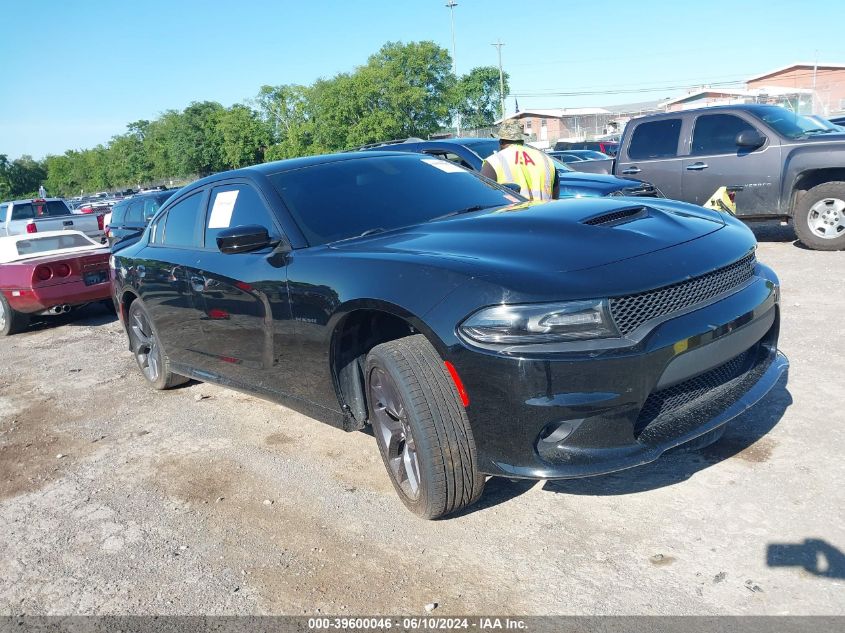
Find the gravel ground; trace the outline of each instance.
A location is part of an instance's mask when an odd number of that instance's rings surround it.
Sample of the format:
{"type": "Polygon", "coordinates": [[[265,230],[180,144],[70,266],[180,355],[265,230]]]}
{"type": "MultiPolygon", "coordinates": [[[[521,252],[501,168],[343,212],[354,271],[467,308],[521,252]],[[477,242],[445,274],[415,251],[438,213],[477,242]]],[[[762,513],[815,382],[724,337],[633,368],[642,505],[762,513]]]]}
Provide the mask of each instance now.
{"type": "Polygon", "coordinates": [[[426,614],[425,605],[437,604],[433,614],[845,614],[845,475],[843,471],[845,344],[843,329],[845,254],[808,251],[793,243],[792,231],[775,225],[758,227],[759,258],[775,267],[783,282],[782,350],[791,360],[790,375],[756,407],[734,422],[720,442],[699,452],[676,452],[649,466],[594,479],[530,483],[490,480],[481,503],[457,518],[425,523],[407,512],[393,492],[370,434],[340,432],[281,406],[198,382],[163,394],[148,389],[127,350],[120,325],[97,307],[0,342],[0,614],[426,614]]]}

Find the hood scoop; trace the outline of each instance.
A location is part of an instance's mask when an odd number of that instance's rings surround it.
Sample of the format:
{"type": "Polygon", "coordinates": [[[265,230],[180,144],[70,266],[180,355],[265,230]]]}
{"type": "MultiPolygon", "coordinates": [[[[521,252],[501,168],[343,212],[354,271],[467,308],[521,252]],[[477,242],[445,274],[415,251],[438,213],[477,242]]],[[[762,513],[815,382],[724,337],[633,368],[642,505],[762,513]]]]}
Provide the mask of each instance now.
{"type": "Polygon", "coordinates": [[[613,225],[646,217],[648,216],[648,208],[644,206],[635,206],[616,210],[612,212],[599,215],[583,220],[583,224],[594,226],[605,225],[613,225]]]}

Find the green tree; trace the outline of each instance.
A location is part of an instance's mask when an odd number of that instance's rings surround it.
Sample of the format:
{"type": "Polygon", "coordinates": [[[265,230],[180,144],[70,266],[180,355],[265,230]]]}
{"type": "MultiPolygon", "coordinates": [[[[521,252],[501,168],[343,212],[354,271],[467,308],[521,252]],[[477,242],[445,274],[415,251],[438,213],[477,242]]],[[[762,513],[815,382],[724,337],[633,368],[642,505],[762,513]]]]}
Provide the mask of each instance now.
{"type": "Polygon", "coordinates": [[[11,196],[11,186],[8,180],[8,169],[9,165],[8,156],[5,154],[0,154],[0,201],[11,196]]]}
{"type": "Polygon", "coordinates": [[[245,105],[235,105],[230,108],[219,112],[216,125],[220,140],[220,150],[223,163],[226,168],[237,168],[261,162],[269,142],[270,133],[267,125],[259,117],[258,113],[245,105]]]}
{"type": "Polygon", "coordinates": [[[39,186],[45,183],[47,179],[47,172],[43,163],[36,161],[29,155],[24,155],[10,163],[5,154],[0,161],[1,184],[0,189],[6,190],[5,197],[11,198],[28,196],[37,193],[39,186]]]}
{"type": "MultiPolygon", "coordinates": [[[[457,82],[455,93],[456,107],[461,116],[462,124],[465,128],[478,128],[490,126],[500,117],[501,96],[499,70],[495,67],[487,66],[474,68],[457,82]]],[[[509,91],[508,74],[504,72],[504,80],[505,96],[509,91]]]]}
{"type": "Polygon", "coordinates": [[[320,151],[334,151],[377,141],[414,136],[427,136],[441,127],[450,119],[453,110],[450,98],[454,91],[455,79],[451,71],[451,59],[447,51],[433,43],[424,41],[405,44],[396,42],[386,44],[361,67],[350,73],[340,74],[331,79],[317,81],[310,92],[312,107],[314,147],[320,151]]]}
{"type": "Polygon", "coordinates": [[[268,128],[270,144],[265,155],[266,160],[275,160],[300,156],[312,153],[313,137],[312,101],[311,96],[312,90],[303,86],[291,84],[276,86],[263,85],[254,101],[259,115],[268,128]]]}

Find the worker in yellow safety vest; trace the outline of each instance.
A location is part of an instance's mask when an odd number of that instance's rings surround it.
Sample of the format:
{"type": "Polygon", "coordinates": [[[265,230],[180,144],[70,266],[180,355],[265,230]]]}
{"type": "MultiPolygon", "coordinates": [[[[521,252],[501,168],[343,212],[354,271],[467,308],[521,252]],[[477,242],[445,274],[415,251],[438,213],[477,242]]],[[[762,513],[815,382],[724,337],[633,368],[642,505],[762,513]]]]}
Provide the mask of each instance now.
{"type": "Polygon", "coordinates": [[[540,150],[524,144],[525,135],[519,122],[510,118],[502,123],[498,131],[500,149],[483,162],[481,174],[500,183],[515,183],[520,186],[521,194],[533,201],[546,201],[559,198],[559,181],[557,171],[551,158],[540,150]]]}

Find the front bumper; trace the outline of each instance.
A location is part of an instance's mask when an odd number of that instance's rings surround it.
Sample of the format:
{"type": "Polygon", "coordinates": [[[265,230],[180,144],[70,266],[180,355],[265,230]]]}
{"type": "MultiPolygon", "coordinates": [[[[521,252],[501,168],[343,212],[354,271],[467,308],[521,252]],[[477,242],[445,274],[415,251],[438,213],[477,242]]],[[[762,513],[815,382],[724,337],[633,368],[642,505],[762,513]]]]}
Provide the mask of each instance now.
{"type": "Polygon", "coordinates": [[[628,341],[619,347],[586,349],[582,351],[542,355],[504,355],[464,346],[451,357],[471,398],[467,412],[477,446],[480,470],[486,474],[538,479],[572,478],[608,473],[651,462],[666,451],[719,429],[761,399],[777,382],[789,363],[777,350],[779,323],[778,287],[774,281],[757,276],[749,285],[708,305],[660,323],[639,341],[628,341]]]}

